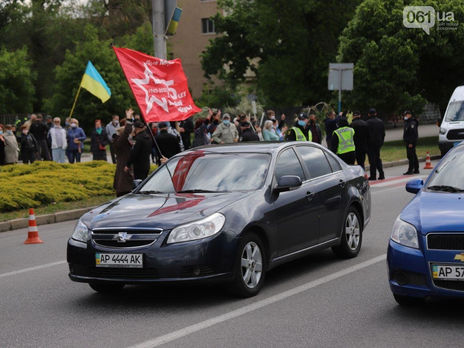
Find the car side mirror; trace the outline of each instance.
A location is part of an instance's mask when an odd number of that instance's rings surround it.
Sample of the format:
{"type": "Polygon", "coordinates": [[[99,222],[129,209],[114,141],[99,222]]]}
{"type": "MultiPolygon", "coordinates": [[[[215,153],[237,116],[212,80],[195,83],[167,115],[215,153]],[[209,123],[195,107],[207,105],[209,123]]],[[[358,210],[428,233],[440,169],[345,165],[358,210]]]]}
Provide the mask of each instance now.
{"type": "Polygon", "coordinates": [[[133,179],[133,187],[134,189],[138,187],[143,180],[139,179],[135,179],[134,181],[133,179]]]}
{"type": "Polygon", "coordinates": [[[300,177],[299,176],[291,175],[283,175],[285,176],[281,176],[278,180],[276,188],[275,186],[275,191],[280,192],[290,191],[299,187],[302,185],[302,181],[300,177]]]}
{"type": "Polygon", "coordinates": [[[416,194],[421,190],[424,185],[424,181],[421,179],[412,179],[406,183],[406,191],[410,193],[416,194]]]}

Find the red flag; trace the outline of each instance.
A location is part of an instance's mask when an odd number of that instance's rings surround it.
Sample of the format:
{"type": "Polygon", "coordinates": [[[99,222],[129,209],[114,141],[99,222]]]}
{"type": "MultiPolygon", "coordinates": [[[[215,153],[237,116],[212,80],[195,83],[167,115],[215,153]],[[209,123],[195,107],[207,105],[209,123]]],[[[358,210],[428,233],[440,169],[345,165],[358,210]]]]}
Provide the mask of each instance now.
{"type": "Polygon", "coordinates": [[[185,120],[192,115],[201,111],[194,103],[188,89],[187,79],[183,70],[180,59],[171,60],[169,61],[147,55],[143,53],[125,48],[119,48],[113,47],[122,68],[142,114],[146,122],[175,121],[185,120]]]}

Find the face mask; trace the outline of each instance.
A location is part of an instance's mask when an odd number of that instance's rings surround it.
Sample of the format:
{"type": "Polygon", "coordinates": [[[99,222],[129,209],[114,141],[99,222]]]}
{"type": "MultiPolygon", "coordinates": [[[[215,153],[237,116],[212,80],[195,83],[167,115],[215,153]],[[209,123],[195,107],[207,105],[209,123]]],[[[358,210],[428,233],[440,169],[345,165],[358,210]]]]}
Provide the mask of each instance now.
{"type": "Polygon", "coordinates": [[[116,126],[118,123],[118,121],[113,121],[113,125],[116,126]]]}
{"type": "Polygon", "coordinates": [[[8,135],[13,135],[13,134],[12,130],[7,130],[6,133],[8,135]]]}
{"type": "Polygon", "coordinates": [[[71,123],[71,127],[74,128],[78,127],[77,126],[77,124],[75,123],[71,123]]]}
{"type": "Polygon", "coordinates": [[[66,127],[69,127],[70,123],[66,121],[65,123],[66,127]]]}
{"type": "Polygon", "coordinates": [[[298,120],[298,125],[302,127],[305,127],[306,125],[304,121],[300,120],[298,120]]]}
{"type": "Polygon", "coordinates": [[[2,129],[1,131],[0,129],[0,135],[4,134],[3,133],[2,129]]]}
{"type": "Polygon", "coordinates": [[[223,120],[223,124],[226,126],[229,126],[230,124],[230,120],[223,120]]]}
{"type": "Polygon", "coordinates": [[[275,121],[276,119],[274,116],[270,118],[272,121],[275,121]]]}

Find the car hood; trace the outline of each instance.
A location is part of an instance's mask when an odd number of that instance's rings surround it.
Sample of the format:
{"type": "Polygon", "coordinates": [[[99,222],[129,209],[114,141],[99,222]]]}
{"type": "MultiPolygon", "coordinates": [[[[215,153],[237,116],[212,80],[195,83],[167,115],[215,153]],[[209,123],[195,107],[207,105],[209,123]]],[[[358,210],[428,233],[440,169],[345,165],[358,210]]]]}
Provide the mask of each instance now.
{"type": "Polygon", "coordinates": [[[120,228],[126,227],[131,228],[153,228],[170,229],[181,224],[197,220],[210,215],[233,203],[250,195],[252,193],[235,192],[231,193],[180,194],[129,194],[119,199],[114,200],[108,204],[99,207],[82,216],[82,220],[90,229],[115,227],[120,228]]]}
{"type": "Polygon", "coordinates": [[[433,231],[460,232],[464,231],[464,195],[455,193],[429,192],[421,191],[406,207],[401,214],[400,218],[413,224],[423,235],[433,231]]]}

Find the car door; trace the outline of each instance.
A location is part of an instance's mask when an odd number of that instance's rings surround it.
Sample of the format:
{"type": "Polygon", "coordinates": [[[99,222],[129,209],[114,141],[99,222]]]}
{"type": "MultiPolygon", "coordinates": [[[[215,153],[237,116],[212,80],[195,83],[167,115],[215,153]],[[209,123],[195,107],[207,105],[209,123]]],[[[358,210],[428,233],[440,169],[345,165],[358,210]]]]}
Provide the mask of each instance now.
{"type": "Polygon", "coordinates": [[[337,162],[334,158],[335,163],[330,166],[327,156],[331,155],[322,149],[309,145],[302,145],[296,147],[297,152],[300,157],[303,164],[308,173],[310,180],[308,181],[309,189],[317,198],[316,202],[319,206],[313,208],[319,212],[319,230],[318,243],[322,243],[335,238],[339,235],[344,210],[342,197],[345,184],[340,164],[336,167],[337,162]],[[333,171],[332,166],[336,168],[333,171]]]}
{"type": "MultiPolygon", "coordinates": [[[[312,197],[308,194],[307,188],[304,183],[302,186],[295,190],[279,193],[273,202],[270,214],[270,220],[277,226],[277,246],[276,255],[281,256],[304,248],[317,242],[318,232],[318,216],[311,211],[315,204],[312,197]]],[[[277,181],[282,175],[298,175],[304,182],[306,178],[302,167],[300,161],[293,148],[287,148],[278,155],[274,171],[274,180],[277,181]]]]}

